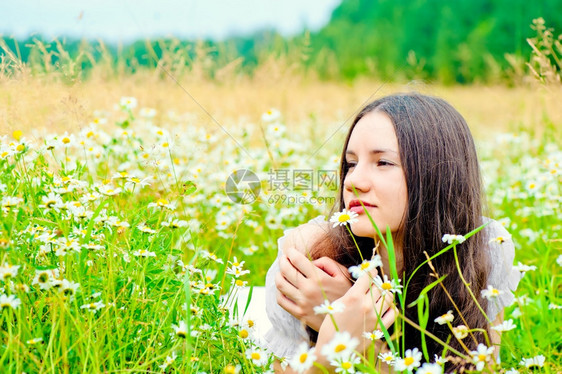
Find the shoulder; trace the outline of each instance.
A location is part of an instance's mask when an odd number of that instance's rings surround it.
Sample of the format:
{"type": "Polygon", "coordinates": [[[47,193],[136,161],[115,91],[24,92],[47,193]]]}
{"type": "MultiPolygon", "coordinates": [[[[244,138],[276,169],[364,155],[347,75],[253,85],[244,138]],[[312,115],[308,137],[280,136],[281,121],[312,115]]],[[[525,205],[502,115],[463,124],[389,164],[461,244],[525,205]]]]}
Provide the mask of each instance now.
{"type": "Polygon", "coordinates": [[[295,228],[285,231],[284,240],[281,248],[284,253],[290,248],[295,248],[303,253],[309,253],[311,246],[330,230],[330,224],[321,216],[310,221],[295,228]]]}

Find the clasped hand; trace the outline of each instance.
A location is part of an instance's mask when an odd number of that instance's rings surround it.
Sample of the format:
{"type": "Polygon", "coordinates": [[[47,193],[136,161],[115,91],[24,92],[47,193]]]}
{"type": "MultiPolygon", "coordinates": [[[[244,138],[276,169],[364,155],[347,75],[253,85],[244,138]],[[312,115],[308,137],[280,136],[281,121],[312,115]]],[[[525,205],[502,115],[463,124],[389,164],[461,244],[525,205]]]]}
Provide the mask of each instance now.
{"type": "Polygon", "coordinates": [[[294,316],[319,333],[318,341],[320,345],[327,343],[334,335],[336,328],[332,322],[336,322],[338,331],[347,331],[353,336],[359,338],[361,342],[358,350],[364,350],[370,343],[361,338],[363,332],[371,332],[376,328],[380,329],[379,320],[387,329],[394,323],[397,312],[393,304],[393,294],[382,295],[380,291],[372,285],[371,278],[376,275],[376,269],[372,274],[361,277],[354,285],[351,280],[347,268],[333,260],[325,257],[312,261],[296,249],[290,249],[279,260],[280,271],[276,276],[275,283],[278,290],[277,297],[278,304],[294,316]],[[326,299],[332,303],[337,300],[345,305],[344,311],[333,316],[334,320],[314,313],[314,307],[323,304],[326,299]],[[354,316],[363,318],[348,318],[354,316]]]}
{"type": "Polygon", "coordinates": [[[340,298],[351,288],[352,282],[346,267],[327,257],[323,257],[311,262],[304,254],[293,248],[289,248],[279,261],[280,272],[276,274],[275,283],[278,290],[277,301],[281,307],[316,331],[318,331],[326,315],[315,315],[313,308],[322,304],[326,299],[332,302],[340,298]]]}

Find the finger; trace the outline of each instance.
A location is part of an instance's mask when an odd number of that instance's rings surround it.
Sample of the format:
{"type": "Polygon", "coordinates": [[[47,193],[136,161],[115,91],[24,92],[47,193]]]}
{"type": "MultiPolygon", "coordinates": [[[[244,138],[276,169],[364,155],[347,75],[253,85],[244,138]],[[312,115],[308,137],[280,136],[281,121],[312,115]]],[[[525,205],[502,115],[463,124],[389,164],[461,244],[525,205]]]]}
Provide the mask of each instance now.
{"type": "Polygon", "coordinates": [[[295,315],[296,311],[297,311],[298,307],[294,302],[278,291],[277,294],[276,300],[279,306],[280,306],[285,310],[290,313],[290,314],[295,315]]]}
{"type": "Polygon", "coordinates": [[[294,286],[297,287],[306,279],[302,273],[297,269],[293,265],[286,256],[282,255],[279,260],[279,266],[281,275],[289,282],[294,286]]]}
{"type": "Polygon", "coordinates": [[[277,273],[275,277],[275,284],[278,291],[285,296],[290,299],[294,301],[301,295],[298,289],[283,277],[282,273],[277,273]]]}
{"type": "Polygon", "coordinates": [[[389,293],[379,297],[378,293],[374,294],[371,294],[371,304],[374,310],[376,311],[377,315],[384,315],[389,309],[394,308],[394,301],[393,294],[389,293]],[[378,299],[374,299],[378,297],[378,299]]]}
{"type": "Polygon", "coordinates": [[[286,254],[291,264],[307,278],[311,277],[316,276],[315,269],[316,268],[308,258],[298,250],[294,248],[289,248],[286,254]]]}
{"type": "Polygon", "coordinates": [[[381,321],[385,328],[387,329],[391,326],[392,326],[395,320],[398,313],[396,308],[394,307],[393,307],[388,309],[386,313],[381,317],[381,321]]]}
{"type": "Polygon", "coordinates": [[[350,275],[346,267],[340,264],[334,260],[328,257],[322,257],[312,262],[317,267],[322,270],[330,276],[334,277],[338,275],[343,274],[347,277],[350,275]]]}
{"type": "Polygon", "coordinates": [[[359,277],[354,284],[350,289],[351,290],[347,292],[355,293],[361,295],[363,295],[367,293],[370,289],[371,283],[371,279],[369,275],[365,274],[365,275],[359,277]]]}

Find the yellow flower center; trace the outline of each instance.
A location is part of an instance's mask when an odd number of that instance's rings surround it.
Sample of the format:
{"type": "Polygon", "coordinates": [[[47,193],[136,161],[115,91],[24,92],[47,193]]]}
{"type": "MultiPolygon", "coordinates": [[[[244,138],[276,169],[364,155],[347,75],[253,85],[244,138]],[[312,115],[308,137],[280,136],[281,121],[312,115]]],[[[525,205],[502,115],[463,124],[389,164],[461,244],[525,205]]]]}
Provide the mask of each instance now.
{"type": "Polygon", "coordinates": [[[249,334],[247,330],[244,329],[239,332],[239,336],[243,339],[244,339],[248,338],[249,334]]]}
{"type": "Polygon", "coordinates": [[[251,357],[254,360],[259,360],[261,357],[260,353],[256,352],[252,352],[251,357]]]}
{"type": "Polygon", "coordinates": [[[338,219],[340,223],[341,222],[348,222],[346,221],[350,220],[350,216],[347,214],[341,214],[338,219]]]}
{"type": "Polygon", "coordinates": [[[169,202],[165,199],[158,199],[157,202],[157,204],[162,205],[167,205],[168,203],[169,202]]]}
{"type": "Polygon", "coordinates": [[[236,374],[236,369],[232,364],[231,366],[230,364],[226,366],[224,370],[225,374],[236,374]]]}
{"type": "Polygon", "coordinates": [[[236,280],[235,282],[236,286],[241,287],[244,285],[243,281],[239,280],[236,280]]]}
{"type": "Polygon", "coordinates": [[[481,361],[486,361],[486,358],[487,356],[483,354],[479,354],[478,356],[478,360],[481,361]]]}
{"type": "Polygon", "coordinates": [[[370,264],[368,262],[364,262],[360,265],[360,269],[363,270],[367,269],[368,268],[370,264]]]}
{"type": "Polygon", "coordinates": [[[306,359],[307,361],[308,355],[307,353],[302,353],[299,357],[299,362],[301,363],[305,363],[306,359]]]}
{"type": "Polygon", "coordinates": [[[26,147],[22,144],[19,144],[16,148],[17,151],[20,152],[24,150],[25,148],[26,147]]]}
{"type": "Polygon", "coordinates": [[[335,348],[334,352],[338,353],[346,349],[347,348],[345,344],[338,344],[335,348]]]}
{"type": "Polygon", "coordinates": [[[414,363],[414,358],[412,357],[406,357],[404,360],[405,365],[408,366],[414,363]]]}
{"type": "Polygon", "coordinates": [[[13,130],[12,136],[13,136],[15,140],[19,141],[19,139],[23,136],[23,132],[19,130],[15,130],[14,132],[13,130]]]}
{"type": "Polygon", "coordinates": [[[343,369],[348,370],[352,368],[352,364],[349,362],[343,362],[341,366],[343,369]]]}
{"type": "Polygon", "coordinates": [[[249,327],[253,327],[254,325],[254,321],[252,320],[248,320],[247,322],[249,327]]]}
{"type": "Polygon", "coordinates": [[[384,282],[382,285],[382,289],[387,291],[392,289],[392,285],[388,282],[384,282]]]}
{"type": "Polygon", "coordinates": [[[63,143],[66,144],[70,143],[70,139],[68,137],[64,137],[62,140],[63,143]]]}

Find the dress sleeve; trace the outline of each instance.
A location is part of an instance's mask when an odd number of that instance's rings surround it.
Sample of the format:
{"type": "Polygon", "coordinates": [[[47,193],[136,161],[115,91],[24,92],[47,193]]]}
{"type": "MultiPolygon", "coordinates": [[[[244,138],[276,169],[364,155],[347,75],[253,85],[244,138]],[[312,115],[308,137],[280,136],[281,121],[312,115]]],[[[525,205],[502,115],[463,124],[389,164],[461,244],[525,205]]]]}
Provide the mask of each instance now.
{"type": "Polygon", "coordinates": [[[267,348],[278,357],[290,357],[294,355],[299,344],[303,341],[307,341],[308,337],[303,325],[299,320],[279,306],[276,300],[275,276],[279,271],[279,255],[282,254],[282,247],[285,237],[281,237],[278,241],[279,248],[279,252],[278,256],[267,272],[265,288],[266,296],[266,312],[272,327],[264,336],[267,348]]]}
{"type": "Polygon", "coordinates": [[[500,295],[496,299],[489,300],[487,313],[490,320],[494,321],[499,313],[507,306],[511,305],[514,299],[514,293],[518,286],[521,277],[521,273],[512,267],[515,255],[514,244],[510,235],[501,224],[492,220],[486,229],[488,246],[490,257],[491,267],[488,279],[488,284],[501,291],[500,295]]]}
{"type": "MultiPolygon", "coordinates": [[[[296,352],[301,342],[305,342],[310,343],[304,324],[277,304],[276,297],[275,277],[279,270],[279,258],[283,253],[282,248],[288,234],[295,229],[285,230],[283,237],[278,239],[278,256],[269,269],[266,276],[265,289],[266,297],[266,313],[271,323],[272,327],[265,335],[265,339],[266,347],[277,356],[291,358],[296,352]]],[[[309,222],[320,222],[324,221],[324,217],[320,216],[309,222]]]]}

